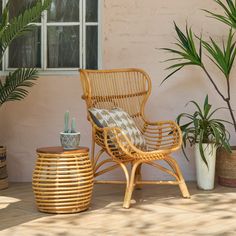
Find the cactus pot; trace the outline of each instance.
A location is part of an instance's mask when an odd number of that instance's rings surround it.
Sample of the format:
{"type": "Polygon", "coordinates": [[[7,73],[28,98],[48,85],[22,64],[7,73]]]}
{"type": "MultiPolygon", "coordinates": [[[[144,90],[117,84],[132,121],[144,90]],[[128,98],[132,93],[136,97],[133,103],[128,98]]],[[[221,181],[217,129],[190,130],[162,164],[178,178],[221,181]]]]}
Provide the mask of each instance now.
{"type": "Polygon", "coordinates": [[[67,133],[61,132],[60,135],[61,146],[62,146],[64,150],[74,150],[79,148],[80,140],[80,132],[72,133],[67,133]]]}

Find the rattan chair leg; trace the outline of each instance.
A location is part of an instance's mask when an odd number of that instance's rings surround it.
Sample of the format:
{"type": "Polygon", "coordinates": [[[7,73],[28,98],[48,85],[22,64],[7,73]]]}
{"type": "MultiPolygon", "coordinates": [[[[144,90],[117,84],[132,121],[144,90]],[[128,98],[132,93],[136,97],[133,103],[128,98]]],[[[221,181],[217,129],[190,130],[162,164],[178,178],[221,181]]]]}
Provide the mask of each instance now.
{"type": "Polygon", "coordinates": [[[127,169],[126,165],[121,162],[119,163],[124,172],[126,179],[126,188],[125,192],[124,203],[126,202],[126,198],[129,194],[130,188],[129,189],[130,185],[130,180],[129,173],[127,169]]]}
{"type": "Polygon", "coordinates": [[[142,164],[140,164],[137,169],[137,170],[135,174],[135,189],[137,190],[141,190],[142,189],[142,185],[140,184],[136,184],[137,181],[142,181],[142,177],[141,170],[142,164]]]}
{"type": "Polygon", "coordinates": [[[175,159],[174,159],[170,157],[167,160],[167,161],[170,165],[175,171],[178,177],[178,179],[179,187],[183,197],[186,198],[190,198],[190,196],[187,186],[183,177],[182,172],[180,169],[178,164],[175,159]],[[170,164],[171,163],[173,164],[170,164]]]}
{"type": "Polygon", "coordinates": [[[179,182],[179,187],[183,197],[186,198],[190,198],[191,197],[188,190],[187,186],[184,180],[183,180],[179,182]]]}
{"type": "Polygon", "coordinates": [[[135,177],[136,171],[138,167],[141,163],[139,160],[138,162],[137,162],[133,164],[130,178],[130,182],[125,194],[125,198],[124,200],[123,207],[127,209],[130,208],[131,201],[132,195],[135,185],[135,177]]]}

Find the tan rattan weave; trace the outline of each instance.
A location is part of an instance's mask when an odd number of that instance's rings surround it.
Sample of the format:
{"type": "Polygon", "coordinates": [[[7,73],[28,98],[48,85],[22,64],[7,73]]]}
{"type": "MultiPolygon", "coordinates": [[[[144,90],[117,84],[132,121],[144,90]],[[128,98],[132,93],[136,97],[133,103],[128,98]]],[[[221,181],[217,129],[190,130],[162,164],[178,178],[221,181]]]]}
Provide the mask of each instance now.
{"type": "Polygon", "coordinates": [[[122,132],[119,128],[99,128],[92,120],[88,112],[88,118],[92,126],[92,160],[95,177],[99,176],[120,167],[123,169],[127,181],[95,181],[98,183],[126,183],[126,189],[123,207],[129,208],[133,190],[135,186],[145,184],[166,184],[179,185],[183,197],[190,197],[189,193],[180,169],[177,163],[171,156],[172,153],[180,148],[182,143],[181,132],[175,122],[171,121],[150,122],[146,118],[144,114],[145,105],[151,92],[151,81],[149,77],[143,70],[137,69],[116,69],[112,70],[80,70],[80,76],[82,83],[84,93],[83,98],[86,102],[88,109],[92,107],[110,109],[114,107],[119,107],[129,113],[144,136],[147,144],[147,151],[143,151],[136,148],[122,132]],[[146,164],[159,169],[171,175],[175,179],[172,181],[142,181],[141,176],[141,164],[146,164]],[[158,163],[153,162],[157,160],[163,160],[171,167],[167,168],[158,163]],[[110,157],[106,160],[100,158],[103,153],[107,153],[110,157]],[[129,174],[127,167],[130,162],[132,167],[131,174],[129,174]],[[95,156],[95,149],[96,145],[101,148],[95,156]],[[114,165],[107,167],[106,163],[114,162],[114,165]],[[114,142],[119,145],[114,145],[114,142]]]}
{"type": "Polygon", "coordinates": [[[62,147],[51,147],[47,148],[43,148],[37,149],[37,160],[33,175],[33,189],[38,210],[42,212],[53,213],[74,213],[86,210],[90,205],[93,187],[93,172],[91,162],[89,158],[89,149],[85,147],[80,147],[78,150],[64,151],[62,147]]]}
{"type": "Polygon", "coordinates": [[[8,177],[7,170],[6,153],[6,147],[4,147],[0,146],[0,190],[2,190],[8,188],[8,177]]]}

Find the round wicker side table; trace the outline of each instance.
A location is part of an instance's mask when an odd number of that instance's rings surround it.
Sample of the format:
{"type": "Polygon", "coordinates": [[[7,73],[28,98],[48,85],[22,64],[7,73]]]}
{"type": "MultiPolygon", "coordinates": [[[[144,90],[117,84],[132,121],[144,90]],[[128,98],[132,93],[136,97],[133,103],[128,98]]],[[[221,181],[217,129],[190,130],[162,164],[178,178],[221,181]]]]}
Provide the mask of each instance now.
{"type": "Polygon", "coordinates": [[[86,210],[90,205],[93,187],[93,172],[91,162],[89,158],[89,149],[85,147],[80,147],[79,149],[71,151],[64,151],[62,147],[48,147],[46,148],[40,148],[36,150],[38,156],[37,159],[35,169],[33,175],[33,188],[37,206],[39,211],[50,213],[74,213],[86,210]]]}

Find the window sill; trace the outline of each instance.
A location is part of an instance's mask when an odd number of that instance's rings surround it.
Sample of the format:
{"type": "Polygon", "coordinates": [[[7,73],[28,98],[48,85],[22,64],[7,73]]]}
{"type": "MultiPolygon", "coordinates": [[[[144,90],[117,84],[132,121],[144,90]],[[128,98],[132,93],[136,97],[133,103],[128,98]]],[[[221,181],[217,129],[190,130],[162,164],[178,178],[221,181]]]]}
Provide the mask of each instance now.
{"type": "MultiPolygon", "coordinates": [[[[73,70],[42,70],[38,69],[38,75],[41,76],[79,76],[79,69],[73,70]]],[[[8,72],[12,72],[15,70],[13,69],[14,70],[0,71],[0,76],[6,76],[10,73],[8,72]]]]}

